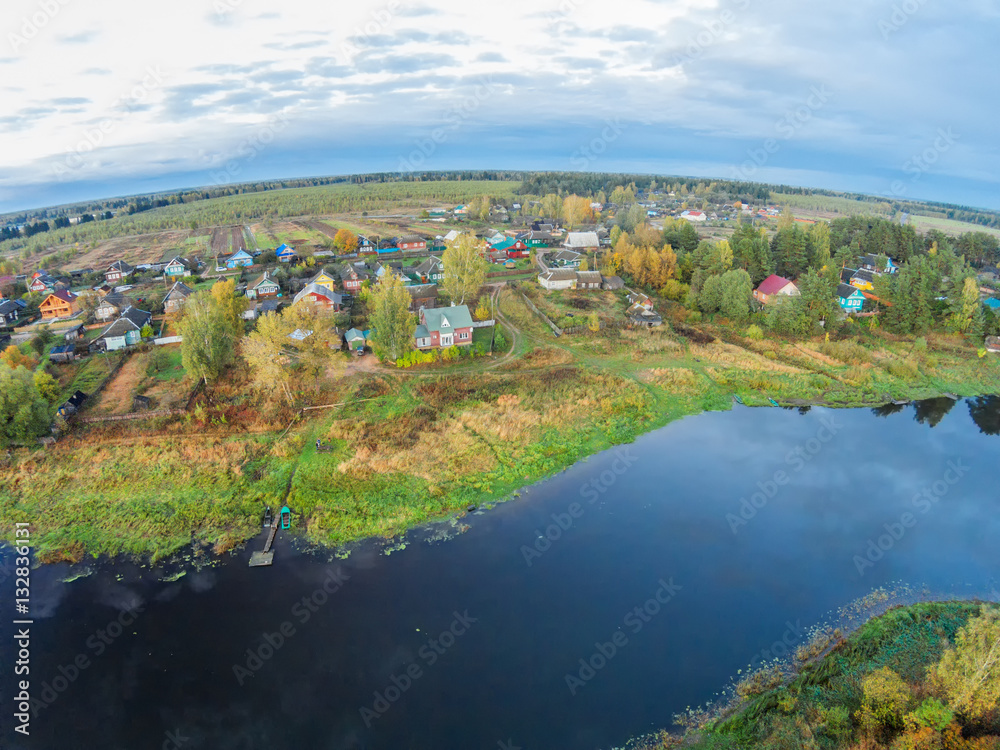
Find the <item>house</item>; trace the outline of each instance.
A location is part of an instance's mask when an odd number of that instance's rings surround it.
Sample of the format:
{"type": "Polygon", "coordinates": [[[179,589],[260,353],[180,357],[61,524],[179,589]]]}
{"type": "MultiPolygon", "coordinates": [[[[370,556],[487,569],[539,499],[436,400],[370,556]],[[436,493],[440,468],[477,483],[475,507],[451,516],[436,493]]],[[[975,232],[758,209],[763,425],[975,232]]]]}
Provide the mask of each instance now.
{"type": "Polygon", "coordinates": [[[172,278],[189,276],[197,268],[197,264],[192,260],[179,256],[175,256],[163,267],[163,275],[168,278],[172,278]]]}
{"type": "Polygon", "coordinates": [[[874,287],[873,283],[876,273],[860,268],[852,274],[849,284],[864,291],[874,291],[874,287]]]}
{"type": "Polygon", "coordinates": [[[61,417],[66,418],[76,413],[81,408],[88,396],[78,389],[71,397],[58,408],[57,413],[61,417]]]}
{"type": "Polygon", "coordinates": [[[344,341],[346,341],[348,349],[352,351],[363,351],[367,341],[367,338],[364,332],[356,328],[350,328],[344,336],[344,341]]]}
{"type": "Polygon", "coordinates": [[[235,252],[225,260],[224,264],[226,269],[232,269],[252,266],[254,262],[252,257],[246,250],[240,249],[235,252]]]}
{"type": "Polygon", "coordinates": [[[13,325],[18,319],[21,310],[21,306],[10,300],[0,301],[0,326],[8,327],[13,325]]]}
{"type": "Polygon", "coordinates": [[[860,268],[867,271],[870,271],[876,274],[892,274],[898,272],[898,266],[895,265],[891,258],[886,258],[886,265],[883,269],[878,267],[878,257],[873,254],[868,254],[861,259],[860,268]]]}
{"type": "Polygon", "coordinates": [[[582,258],[582,254],[569,250],[562,250],[550,257],[553,265],[564,268],[570,268],[574,269],[580,266],[582,258]]]}
{"type": "Polygon", "coordinates": [[[504,239],[491,245],[492,250],[504,252],[507,258],[521,258],[528,257],[529,253],[529,249],[526,243],[522,240],[508,237],[504,237],[504,239]]]}
{"type": "Polygon", "coordinates": [[[627,299],[631,307],[637,305],[649,311],[652,311],[654,307],[653,301],[645,294],[640,292],[630,291],[628,292],[627,299]]]}
{"type": "Polygon", "coordinates": [[[577,271],[570,269],[551,269],[540,274],[538,277],[539,284],[544,288],[548,290],[556,290],[569,289],[575,286],[577,279],[577,271]]]}
{"type": "Polygon", "coordinates": [[[279,247],[274,250],[278,261],[282,263],[289,263],[293,261],[297,258],[297,254],[295,250],[283,242],[279,247]]]}
{"type": "Polygon", "coordinates": [[[985,340],[985,346],[988,352],[996,353],[1000,353],[1000,337],[994,336],[988,336],[985,340]]]}
{"type": "Polygon", "coordinates": [[[463,346],[472,344],[473,336],[473,320],[466,304],[448,307],[431,309],[421,308],[418,312],[419,323],[416,328],[414,336],[416,347],[420,349],[443,348],[455,345],[463,346]]]}
{"type": "Polygon", "coordinates": [[[40,306],[40,310],[43,319],[54,319],[74,316],[79,310],[78,296],[67,290],[59,290],[51,293],[44,299],[40,306]]]}
{"type": "Polygon", "coordinates": [[[865,297],[862,291],[856,287],[842,283],[838,285],[837,294],[838,300],[842,309],[848,312],[860,312],[864,303],[865,297]]]}
{"type": "Polygon", "coordinates": [[[443,238],[446,243],[454,242],[456,240],[460,237],[462,233],[457,230],[451,230],[443,238]]]}
{"type": "Polygon", "coordinates": [[[408,275],[404,274],[403,267],[401,262],[377,262],[374,266],[370,267],[370,273],[373,274],[376,280],[380,279],[387,273],[394,275],[402,280],[406,286],[413,282],[408,275]]]}
{"type": "Polygon", "coordinates": [[[850,269],[845,267],[842,270],[840,275],[841,283],[850,284],[851,280],[858,271],[855,269],[850,269]]]}
{"type": "Polygon", "coordinates": [[[266,270],[262,275],[249,284],[244,295],[250,299],[263,299],[276,297],[280,296],[280,286],[277,281],[271,278],[266,270]]]}
{"type": "Polygon", "coordinates": [[[307,283],[307,285],[312,284],[324,287],[330,291],[334,291],[337,281],[337,277],[331,272],[325,268],[323,268],[312,278],[307,283]]]}
{"type": "Polygon", "coordinates": [[[111,292],[103,297],[100,303],[95,309],[94,314],[96,319],[103,322],[110,320],[116,317],[125,309],[134,304],[134,301],[129,297],[120,293],[111,292]]]}
{"type": "Polygon", "coordinates": [[[458,205],[453,210],[453,214],[457,217],[463,217],[468,215],[468,205],[458,205]]]}
{"type": "Polygon", "coordinates": [[[680,218],[684,219],[690,222],[701,223],[707,221],[708,217],[704,212],[695,210],[686,210],[681,213],[680,218]]]}
{"type": "Polygon", "coordinates": [[[626,316],[633,325],[649,328],[659,326],[663,324],[662,318],[656,311],[641,304],[637,303],[630,306],[626,311],[626,316]]]}
{"type": "Polygon", "coordinates": [[[49,360],[52,362],[63,363],[75,361],[75,344],[66,344],[53,347],[50,351],[49,360]]]}
{"type": "Polygon", "coordinates": [[[345,264],[341,267],[340,274],[341,279],[344,289],[355,296],[360,290],[364,281],[368,280],[370,277],[368,270],[362,265],[345,264]]]}
{"type": "Polygon", "coordinates": [[[265,315],[277,312],[281,304],[281,300],[276,298],[273,298],[259,301],[255,305],[250,306],[242,315],[243,320],[252,320],[265,315]]]}
{"type": "Polygon", "coordinates": [[[600,289],[603,282],[603,278],[599,271],[577,271],[576,289],[580,290],[593,289],[600,289]]]}
{"type": "Polygon", "coordinates": [[[569,232],[563,245],[568,250],[581,252],[596,251],[600,245],[600,241],[596,232],[569,232]]]}
{"type": "Polygon", "coordinates": [[[351,296],[333,291],[327,287],[314,283],[310,283],[294,296],[293,303],[297,303],[301,300],[306,300],[311,303],[321,305],[338,312],[351,305],[351,296]]]}
{"type": "Polygon", "coordinates": [[[424,283],[435,283],[443,280],[443,263],[440,257],[434,256],[430,256],[412,269],[411,275],[414,279],[424,283]]]}
{"type": "Polygon", "coordinates": [[[602,282],[602,289],[607,290],[619,290],[624,288],[624,281],[618,276],[604,276],[602,282]]]}
{"type": "Polygon", "coordinates": [[[171,314],[179,312],[182,308],[187,299],[194,291],[180,281],[176,281],[163,300],[165,314],[171,314]]]}
{"type": "Polygon", "coordinates": [[[124,261],[119,260],[113,263],[104,273],[105,279],[108,284],[114,284],[123,281],[134,272],[135,268],[124,261]]]}
{"type": "Polygon", "coordinates": [[[410,311],[413,312],[418,311],[422,306],[429,309],[437,306],[438,286],[437,284],[408,285],[407,290],[411,296],[410,311]]]}
{"type": "Polygon", "coordinates": [[[524,243],[528,248],[547,247],[555,243],[555,239],[551,232],[547,232],[532,230],[519,233],[515,238],[524,243]]]}
{"type": "Polygon", "coordinates": [[[754,298],[766,305],[773,297],[784,296],[799,296],[800,292],[794,283],[787,279],[776,275],[771,275],[763,281],[753,293],[754,298]]]}
{"type": "Polygon", "coordinates": [[[86,330],[83,324],[79,324],[65,329],[61,332],[65,341],[69,342],[73,342],[85,339],[86,337],[86,330]]]}
{"type": "Polygon", "coordinates": [[[151,321],[151,313],[133,307],[129,307],[122,312],[121,316],[98,336],[91,345],[92,348],[99,348],[108,351],[113,351],[123,349],[128,346],[133,345],[141,341],[141,329],[151,321]]]}
{"type": "Polygon", "coordinates": [[[26,283],[28,291],[33,292],[49,293],[55,291],[57,280],[45,271],[36,271],[26,283]]]}
{"type": "Polygon", "coordinates": [[[372,254],[377,253],[378,243],[377,239],[373,240],[363,235],[358,235],[358,254],[372,254]]]}
{"type": "Polygon", "coordinates": [[[397,239],[396,246],[403,251],[420,252],[425,251],[427,247],[427,243],[425,239],[415,235],[406,235],[397,239]]]}

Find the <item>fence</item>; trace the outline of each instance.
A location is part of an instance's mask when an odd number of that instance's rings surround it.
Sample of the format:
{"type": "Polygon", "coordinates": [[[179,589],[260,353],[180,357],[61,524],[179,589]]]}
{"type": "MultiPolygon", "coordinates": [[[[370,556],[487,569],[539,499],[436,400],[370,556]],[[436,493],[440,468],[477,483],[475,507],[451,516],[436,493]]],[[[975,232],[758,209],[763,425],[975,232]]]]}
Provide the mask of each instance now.
{"type": "Polygon", "coordinates": [[[170,410],[146,411],[120,415],[87,417],[79,417],[75,420],[80,423],[87,424],[105,422],[114,422],[131,420],[150,419],[168,416],[173,416],[187,414],[186,410],[180,409],[172,409],[170,410]]]}
{"type": "Polygon", "coordinates": [[[562,335],[563,331],[537,308],[523,293],[521,295],[528,307],[546,323],[553,331],[556,337],[562,335]]]}
{"type": "MultiPolygon", "coordinates": [[[[630,327],[630,323],[626,321],[615,321],[608,323],[602,320],[599,323],[599,329],[607,329],[605,328],[618,329],[630,327]]],[[[563,334],[569,335],[578,333],[591,332],[589,325],[580,325],[562,329],[563,334]]]]}
{"type": "Polygon", "coordinates": [[[152,343],[155,345],[164,345],[168,344],[179,343],[183,340],[183,336],[172,336],[168,337],[154,338],[152,343]]]}
{"type": "Polygon", "coordinates": [[[472,328],[476,329],[490,327],[495,325],[497,321],[490,319],[492,320],[478,321],[474,321],[472,324],[472,328]]]}

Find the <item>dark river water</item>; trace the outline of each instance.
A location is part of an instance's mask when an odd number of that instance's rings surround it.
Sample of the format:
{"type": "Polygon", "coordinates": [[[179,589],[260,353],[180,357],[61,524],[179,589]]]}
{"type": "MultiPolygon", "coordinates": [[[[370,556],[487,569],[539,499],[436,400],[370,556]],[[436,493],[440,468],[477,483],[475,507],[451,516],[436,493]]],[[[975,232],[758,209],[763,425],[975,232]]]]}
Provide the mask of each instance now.
{"type": "Polygon", "coordinates": [[[30,690],[36,709],[27,738],[13,731],[16,687],[12,576],[0,585],[1,748],[195,749],[502,748],[588,750],[623,744],[629,737],[670,725],[673,713],[709,700],[741,669],[796,647],[809,627],[828,620],[832,611],[880,587],[912,586],[919,596],[998,597],[1000,398],[955,402],[945,399],[875,411],[746,409],[689,418],[599,455],[521,493],[521,498],[463,519],[469,530],[443,543],[416,531],[406,548],[387,556],[370,543],[343,560],[298,551],[280,535],[273,568],[248,569],[249,549],[208,568],[165,582],[163,570],[99,566],[92,575],[66,583],[67,567],[53,566],[32,571],[30,690]]]}

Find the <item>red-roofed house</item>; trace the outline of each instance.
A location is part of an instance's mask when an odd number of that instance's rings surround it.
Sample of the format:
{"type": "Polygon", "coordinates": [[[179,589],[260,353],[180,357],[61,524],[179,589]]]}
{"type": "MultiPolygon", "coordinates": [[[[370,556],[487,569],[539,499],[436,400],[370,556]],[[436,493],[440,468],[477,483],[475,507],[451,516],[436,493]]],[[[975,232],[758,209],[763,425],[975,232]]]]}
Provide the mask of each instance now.
{"type": "Polygon", "coordinates": [[[800,292],[794,283],[785,278],[775,275],[771,275],[763,281],[753,293],[754,297],[763,304],[767,304],[771,298],[778,296],[799,296],[800,292]]]}

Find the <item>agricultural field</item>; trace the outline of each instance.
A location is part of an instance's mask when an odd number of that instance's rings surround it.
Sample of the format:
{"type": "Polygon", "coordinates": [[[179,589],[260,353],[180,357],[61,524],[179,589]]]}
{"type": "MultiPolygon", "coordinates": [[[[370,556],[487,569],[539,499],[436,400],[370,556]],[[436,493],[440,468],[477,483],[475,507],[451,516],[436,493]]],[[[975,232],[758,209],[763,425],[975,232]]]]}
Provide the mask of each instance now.
{"type": "Polygon", "coordinates": [[[1000,237],[1000,229],[973,224],[940,217],[935,217],[911,214],[908,220],[918,232],[926,232],[932,230],[936,230],[951,236],[959,236],[964,233],[977,231],[1000,237]]]}

